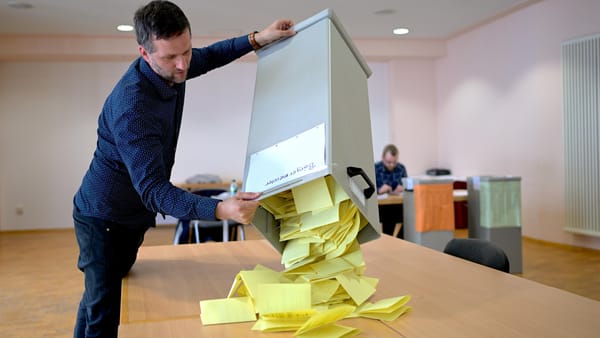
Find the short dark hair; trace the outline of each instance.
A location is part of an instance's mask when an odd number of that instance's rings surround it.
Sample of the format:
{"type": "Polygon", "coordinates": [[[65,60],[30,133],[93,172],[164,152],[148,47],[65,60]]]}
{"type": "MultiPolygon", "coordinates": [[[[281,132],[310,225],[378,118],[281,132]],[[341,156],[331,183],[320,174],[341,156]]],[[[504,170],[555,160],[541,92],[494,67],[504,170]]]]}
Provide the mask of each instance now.
{"type": "Polygon", "coordinates": [[[134,21],[137,43],[142,46],[150,53],[154,52],[153,40],[170,38],[181,35],[186,29],[191,33],[189,21],[181,9],[176,5],[169,1],[156,0],[150,2],[144,6],[140,7],[135,13],[134,17],[134,21]]]}
{"type": "Polygon", "coordinates": [[[382,156],[386,156],[384,155],[389,152],[392,156],[397,156],[398,154],[398,150],[396,146],[392,144],[389,144],[385,146],[383,152],[382,151],[382,156]]]}

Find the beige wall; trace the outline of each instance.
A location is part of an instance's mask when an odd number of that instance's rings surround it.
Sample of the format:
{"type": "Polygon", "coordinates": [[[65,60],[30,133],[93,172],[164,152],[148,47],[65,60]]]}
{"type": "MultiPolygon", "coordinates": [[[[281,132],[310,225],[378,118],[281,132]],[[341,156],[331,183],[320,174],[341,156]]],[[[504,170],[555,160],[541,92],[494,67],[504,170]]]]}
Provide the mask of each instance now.
{"type": "MultiPolygon", "coordinates": [[[[28,62],[0,62],[0,230],[15,230],[71,227],[72,197],[79,185],[95,149],[97,118],[105,99],[130,62],[82,61],[71,62],[55,61],[50,62],[32,61],[28,62]],[[21,207],[25,210],[21,216],[15,211],[21,207]]],[[[242,180],[253,95],[256,64],[252,61],[235,63],[188,82],[184,117],[172,180],[178,183],[198,173],[219,174],[225,181],[234,178],[242,180]]],[[[387,92],[386,63],[371,63],[371,67],[377,72],[369,81],[372,114],[376,130],[386,128],[387,116],[387,92]]],[[[387,133],[376,133],[377,146],[387,141],[387,133]]]]}

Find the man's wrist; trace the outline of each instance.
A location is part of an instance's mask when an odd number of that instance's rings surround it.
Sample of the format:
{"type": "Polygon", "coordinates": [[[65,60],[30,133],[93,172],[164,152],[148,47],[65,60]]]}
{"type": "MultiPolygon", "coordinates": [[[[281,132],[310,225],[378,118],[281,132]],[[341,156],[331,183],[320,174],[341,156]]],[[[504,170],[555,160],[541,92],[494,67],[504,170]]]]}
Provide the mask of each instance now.
{"type": "Polygon", "coordinates": [[[256,41],[256,35],[258,32],[259,31],[254,31],[248,35],[248,38],[251,45],[254,50],[257,50],[263,47],[263,46],[256,41]]]}

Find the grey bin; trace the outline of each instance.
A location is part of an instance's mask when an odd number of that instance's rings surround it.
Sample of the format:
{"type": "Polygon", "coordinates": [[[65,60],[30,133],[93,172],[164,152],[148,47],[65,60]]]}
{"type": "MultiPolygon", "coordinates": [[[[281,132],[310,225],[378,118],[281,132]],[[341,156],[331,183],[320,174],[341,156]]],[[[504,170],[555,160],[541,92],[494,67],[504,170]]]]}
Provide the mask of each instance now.
{"type": "MultiPolygon", "coordinates": [[[[263,193],[262,198],[277,194],[315,179],[331,175],[335,181],[350,197],[369,224],[359,232],[358,239],[361,243],[378,238],[381,231],[379,223],[377,200],[374,184],[374,168],[367,84],[371,71],[332,11],[328,9],[321,12],[295,26],[296,35],[268,46],[257,51],[258,62],[254,98],[244,172],[243,191],[258,191],[263,193]]],[[[283,251],[283,244],[279,242],[279,222],[265,209],[259,207],[253,223],[266,239],[279,251],[283,251]]]]}
{"type": "Polygon", "coordinates": [[[403,179],[403,184],[405,188],[403,195],[403,215],[404,239],[438,251],[443,251],[446,245],[454,236],[454,215],[453,202],[452,179],[442,178],[417,178],[409,177],[403,179]],[[442,191],[428,191],[432,189],[422,189],[425,191],[419,191],[418,186],[425,187],[443,187],[442,191]],[[429,223],[429,229],[424,231],[420,230],[419,222],[429,223]],[[419,220],[417,215],[419,212],[429,218],[419,220]],[[418,193],[426,195],[419,198],[418,193]]]}
{"type": "Polygon", "coordinates": [[[522,267],[521,207],[521,178],[513,176],[474,176],[467,178],[468,198],[468,227],[469,237],[489,240],[504,250],[509,260],[511,273],[522,273],[522,267]]]}

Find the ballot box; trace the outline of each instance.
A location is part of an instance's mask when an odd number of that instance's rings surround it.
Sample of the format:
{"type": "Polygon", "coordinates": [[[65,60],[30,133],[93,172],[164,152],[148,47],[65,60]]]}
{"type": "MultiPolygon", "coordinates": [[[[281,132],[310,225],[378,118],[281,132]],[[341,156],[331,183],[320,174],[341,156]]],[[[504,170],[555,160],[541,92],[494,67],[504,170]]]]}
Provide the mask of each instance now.
{"type": "Polygon", "coordinates": [[[323,190],[312,187],[322,183],[325,178],[328,185],[342,189],[359,211],[364,223],[356,238],[361,243],[378,238],[381,231],[380,227],[374,181],[374,169],[367,83],[371,70],[357,50],[332,10],[327,9],[295,25],[296,35],[269,45],[257,51],[258,59],[255,89],[244,172],[243,191],[253,191],[262,192],[261,204],[252,223],[274,247],[281,252],[283,248],[279,238],[279,221],[262,203],[270,197],[291,192],[310,194],[315,201],[324,197],[315,195],[323,190]],[[306,190],[297,188],[311,183],[306,190]]]}
{"type": "Polygon", "coordinates": [[[403,195],[403,215],[404,239],[439,251],[443,251],[446,245],[454,236],[454,216],[453,183],[452,179],[440,178],[417,178],[409,177],[403,179],[403,184],[404,188],[403,195]]]}
{"type": "Polygon", "coordinates": [[[509,260],[511,273],[522,273],[522,267],[521,207],[521,198],[520,177],[510,176],[475,176],[467,178],[468,200],[468,230],[470,238],[478,238],[488,240],[502,248],[505,252],[509,260]]]}

